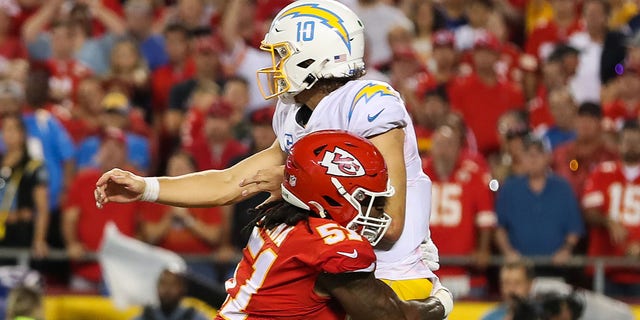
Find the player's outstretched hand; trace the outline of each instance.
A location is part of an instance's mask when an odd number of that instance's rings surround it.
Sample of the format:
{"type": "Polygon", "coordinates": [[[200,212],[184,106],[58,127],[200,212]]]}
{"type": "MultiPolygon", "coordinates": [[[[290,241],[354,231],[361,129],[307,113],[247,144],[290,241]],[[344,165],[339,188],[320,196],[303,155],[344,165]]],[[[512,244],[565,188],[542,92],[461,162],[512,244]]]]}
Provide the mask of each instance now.
{"type": "Polygon", "coordinates": [[[240,184],[240,187],[243,188],[242,195],[245,196],[249,196],[261,192],[269,192],[270,194],[269,198],[259,205],[258,208],[268,203],[281,198],[281,185],[283,181],[284,173],[284,166],[277,166],[260,170],[252,177],[243,179],[240,184]]]}
{"type": "Polygon", "coordinates": [[[142,177],[136,175],[130,172],[115,168],[103,174],[96,183],[96,188],[94,192],[97,207],[100,208],[108,202],[115,202],[124,203],[136,201],[140,199],[145,189],[146,184],[142,177]]]}

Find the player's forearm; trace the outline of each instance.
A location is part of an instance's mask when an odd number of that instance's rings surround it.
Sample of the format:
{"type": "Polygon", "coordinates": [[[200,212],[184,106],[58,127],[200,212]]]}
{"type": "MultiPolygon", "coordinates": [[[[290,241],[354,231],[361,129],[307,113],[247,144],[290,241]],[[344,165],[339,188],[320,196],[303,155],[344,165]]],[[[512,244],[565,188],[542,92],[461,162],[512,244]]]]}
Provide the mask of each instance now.
{"type": "Polygon", "coordinates": [[[406,168],[404,156],[404,141],[405,135],[403,129],[399,128],[387,132],[369,139],[379,150],[383,156],[387,165],[390,181],[395,190],[395,194],[389,198],[385,207],[385,212],[391,216],[392,220],[388,229],[384,236],[384,240],[386,244],[392,244],[399,239],[403,231],[406,212],[406,168]]]}
{"type": "Polygon", "coordinates": [[[176,177],[165,177],[159,178],[159,182],[160,188],[157,202],[162,204],[181,207],[197,207],[218,206],[233,203],[236,199],[240,197],[241,190],[238,185],[240,181],[225,170],[210,170],[176,177]]]}
{"type": "Polygon", "coordinates": [[[401,301],[401,307],[403,311],[405,319],[438,320],[444,319],[445,313],[444,307],[438,299],[433,297],[430,297],[426,299],[421,301],[401,301]]]}
{"type": "Polygon", "coordinates": [[[257,172],[262,169],[283,165],[285,157],[276,140],[271,147],[256,154],[225,170],[211,170],[193,173],[177,177],[167,177],[159,178],[159,194],[156,202],[173,206],[188,207],[206,207],[228,205],[242,200],[260,191],[243,194],[244,189],[240,185],[243,179],[253,176],[257,172]]]}

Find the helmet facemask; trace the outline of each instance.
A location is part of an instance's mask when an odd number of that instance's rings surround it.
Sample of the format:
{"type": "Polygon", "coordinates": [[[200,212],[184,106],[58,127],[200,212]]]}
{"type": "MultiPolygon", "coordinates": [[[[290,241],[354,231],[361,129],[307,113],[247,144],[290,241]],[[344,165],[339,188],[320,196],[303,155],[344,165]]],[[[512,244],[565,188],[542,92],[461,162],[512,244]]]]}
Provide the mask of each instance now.
{"type": "Polygon", "coordinates": [[[310,59],[305,60],[293,65],[292,57],[300,51],[287,42],[281,42],[273,44],[269,44],[264,41],[261,44],[260,49],[270,53],[272,60],[272,66],[259,69],[257,73],[259,88],[264,98],[268,100],[275,97],[279,97],[288,103],[293,103],[293,97],[303,90],[310,88],[320,79],[314,75],[313,69],[320,69],[325,62],[316,63],[317,61],[310,59]],[[292,68],[297,68],[295,73],[302,73],[307,75],[300,83],[296,83],[294,79],[286,71],[292,68]]]}
{"type": "Polygon", "coordinates": [[[354,190],[352,194],[349,194],[339,181],[335,177],[331,177],[331,181],[341,195],[355,208],[358,213],[354,219],[347,224],[346,228],[355,231],[365,238],[374,246],[382,239],[388,228],[392,219],[387,213],[383,212],[381,216],[376,216],[372,215],[375,207],[380,203],[382,197],[387,198],[392,196],[396,192],[389,182],[385,191],[379,192],[373,192],[359,187],[354,190]]]}

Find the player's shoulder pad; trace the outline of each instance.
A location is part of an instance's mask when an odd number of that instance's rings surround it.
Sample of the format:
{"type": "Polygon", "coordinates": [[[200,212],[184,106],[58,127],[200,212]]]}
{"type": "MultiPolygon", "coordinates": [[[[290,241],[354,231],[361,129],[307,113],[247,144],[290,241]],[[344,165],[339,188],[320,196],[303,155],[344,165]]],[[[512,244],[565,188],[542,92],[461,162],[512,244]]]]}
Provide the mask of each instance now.
{"type": "Polygon", "coordinates": [[[374,102],[379,103],[383,103],[387,106],[397,105],[403,107],[403,103],[399,93],[389,84],[385,82],[372,80],[356,80],[351,83],[351,87],[348,94],[351,96],[349,107],[349,116],[351,116],[356,108],[374,102]]]}
{"type": "Polygon", "coordinates": [[[325,223],[318,222],[319,218],[315,223],[310,223],[313,233],[317,235],[322,245],[316,248],[316,254],[318,266],[325,272],[336,273],[346,272],[365,271],[372,272],[375,267],[375,255],[371,246],[368,241],[356,233],[345,228],[332,221],[325,220],[325,223]]]}

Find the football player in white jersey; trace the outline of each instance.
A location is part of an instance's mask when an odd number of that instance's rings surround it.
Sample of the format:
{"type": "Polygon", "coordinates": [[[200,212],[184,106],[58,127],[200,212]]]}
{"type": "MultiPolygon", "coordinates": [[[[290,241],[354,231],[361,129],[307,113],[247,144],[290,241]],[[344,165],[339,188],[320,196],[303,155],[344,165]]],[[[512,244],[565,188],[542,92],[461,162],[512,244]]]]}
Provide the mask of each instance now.
{"type": "Polygon", "coordinates": [[[448,313],[452,307],[451,296],[430,269],[437,269],[437,250],[430,241],[428,226],[430,209],[431,181],[422,171],[413,125],[400,96],[387,82],[356,80],[364,74],[364,26],[356,14],[339,2],[332,0],[302,0],[291,3],[277,14],[260,48],[272,54],[272,66],[257,71],[265,99],[278,98],[273,124],[277,138],[271,147],[225,170],[210,170],[178,177],[153,177],[143,178],[119,169],[114,169],[106,173],[97,181],[95,193],[97,206],[101,206],[109,202],[153,201],[174,206],[217,206],[230,204],[261,191],[270,191],[273,197],[278,197],[287,151],[298,139],[311,132],[328,129],[344,130],[369,139],[381,152],[388,166],[390,180],[397,193],[386,202],[385,211],[393,219],[383,241],[376,248],[377,264],[376,277],[390,285],[402,299],[423,299],[432,294],[440,299],[448,313]],[[426,250],[419,247],[424,240],[428,245],[426,250]]]}

